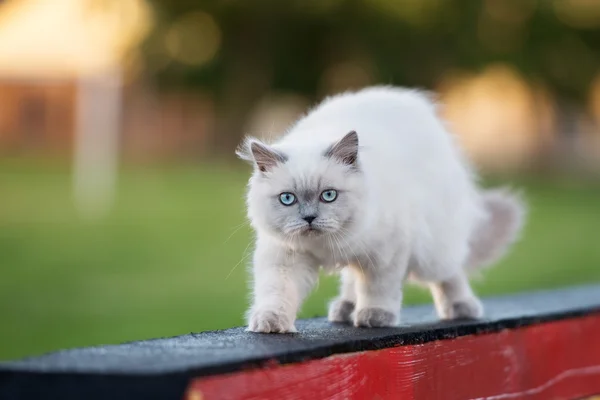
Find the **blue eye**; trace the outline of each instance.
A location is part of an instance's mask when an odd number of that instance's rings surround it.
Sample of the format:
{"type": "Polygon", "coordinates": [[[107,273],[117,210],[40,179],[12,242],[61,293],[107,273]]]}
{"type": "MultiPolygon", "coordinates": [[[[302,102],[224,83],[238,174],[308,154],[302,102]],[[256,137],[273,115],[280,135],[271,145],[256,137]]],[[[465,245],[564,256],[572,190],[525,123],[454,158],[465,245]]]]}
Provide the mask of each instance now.
{"type": "Polygon", "coordinates": [[[329,189],[322,192],[320,197],[321,201],[329,203],[334,201],[337,197],[337,191],[333,189],[329,189]]]}
{"type": "Polygon", "coordinates": [[[280,194],[279,198],[281,203],[286,206],[290,206],[294,204],[296,201],[296,197],[293,193],[285,192],[280,194]]]}

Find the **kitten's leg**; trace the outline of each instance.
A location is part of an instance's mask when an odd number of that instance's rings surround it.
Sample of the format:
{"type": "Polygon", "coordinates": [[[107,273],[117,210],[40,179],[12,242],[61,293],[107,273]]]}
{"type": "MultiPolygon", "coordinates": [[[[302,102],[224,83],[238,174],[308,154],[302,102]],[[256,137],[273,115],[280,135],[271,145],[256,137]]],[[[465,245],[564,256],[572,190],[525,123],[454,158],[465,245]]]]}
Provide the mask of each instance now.
{"type": "Polygon", "coordinates": [[[401,262],[389,265],[385,268],[372,268],[364,269],[363,273],[357,273],[356,283],[357,297],[356,310],[354,316],[354,325],[358,327],[377,327],[396,326],[399,322],[400,312],[403,294],[402,289],[404,277],[406,270],[406,259],[401,262]]]}
{"type": "Polygon", "coordinates": [[[296,332],[294,324],[299,307],[314,285],[318,277],[318,271],[312,259],[306,255],[295,253],[267,245],[258,244],[254,259],[254,302],[247,315],[248,319],[248,330],[254,332],[275,333],[296,332]]]}
{"type": "Polygon", "coordinates": [[[340,295],[336,298],[332,300],[329,306],[328,320],[331,322],[346,323],[352,323],[352,314],[355,308],[356,301],[355,276],[355,271],[349,267],[345,267],[340,274],[340,295]]]}
{"type": "Polygon", "coordinates": [[[461,270],[460,272],[451,278],[444,281],[430,284],[430,288],[438,315],[442,319],[476,319],[483,316],[483,307],[481,301],[475,296],[469,283],[468,278],[465,272],[461,270]]]}

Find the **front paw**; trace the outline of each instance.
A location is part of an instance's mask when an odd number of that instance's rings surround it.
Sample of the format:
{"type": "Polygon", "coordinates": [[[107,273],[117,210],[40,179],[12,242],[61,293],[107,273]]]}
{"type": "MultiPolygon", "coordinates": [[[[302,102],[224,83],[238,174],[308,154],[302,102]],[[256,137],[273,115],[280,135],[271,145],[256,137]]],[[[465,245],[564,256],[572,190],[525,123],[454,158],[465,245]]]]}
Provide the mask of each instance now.
{"type": "Polygon", "coordinates": [[[355,304],[352,302],[338,298],[331,302],[329,306],[328,319],[330,322],[339,323],[352,323],[352,314],[355,308],[355,304]]]}
{"type": "Polygon", "coordinates": [[[251,332],[268,333],[288,333],[297,332],[295,327],[293,318],[280,311],[266,310],[258,310],[251,311],[249,319],[248,328],[247,330],[251,332]]]}
{"type": "Polygon", "coordinates": [[[440,313],[440,318],[448,320],[457,319],[478,319],[482,317],[484,313],[483,305],[479,299],[475,297],[470,297],[462,300],[457,300],[445,307],[440,313]]]}
{"type": "Polygon", "coordinates": [[[396,313],[380,308],[374,307],[372,308],[364,308],[357,311],[355,316],[354,323],[355,327],[392,327],[397,325],[399,319],[396,313]]]}

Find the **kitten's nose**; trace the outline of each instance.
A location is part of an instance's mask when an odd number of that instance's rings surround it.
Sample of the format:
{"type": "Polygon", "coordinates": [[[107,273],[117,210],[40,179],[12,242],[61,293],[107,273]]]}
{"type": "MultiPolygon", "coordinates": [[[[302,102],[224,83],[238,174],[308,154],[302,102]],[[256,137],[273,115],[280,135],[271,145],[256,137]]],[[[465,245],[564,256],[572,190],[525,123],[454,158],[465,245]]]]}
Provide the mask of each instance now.
{"type": "Polygon", "coordinates": [[[311,224],[316,218],[316,216],[306,216],[302,218],[309,224],[311,224]]]}

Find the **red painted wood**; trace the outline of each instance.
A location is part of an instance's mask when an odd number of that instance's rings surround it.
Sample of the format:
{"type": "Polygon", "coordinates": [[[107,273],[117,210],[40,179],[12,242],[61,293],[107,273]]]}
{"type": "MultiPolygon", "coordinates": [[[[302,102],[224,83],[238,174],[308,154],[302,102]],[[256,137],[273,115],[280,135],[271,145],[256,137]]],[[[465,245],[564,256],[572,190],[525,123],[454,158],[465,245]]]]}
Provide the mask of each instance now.
{"type": "Polygon", "coordinates": [[[489,334],[468,336],[453,339],[365,352],[340,355],[305,362],[198,379],[190,385],[187,394],[188,400],[237,399],[424,399],[428,400],[479,399],[575,399],[600,393],[600,315],[596,315],[557,321],[489,334]]]}

